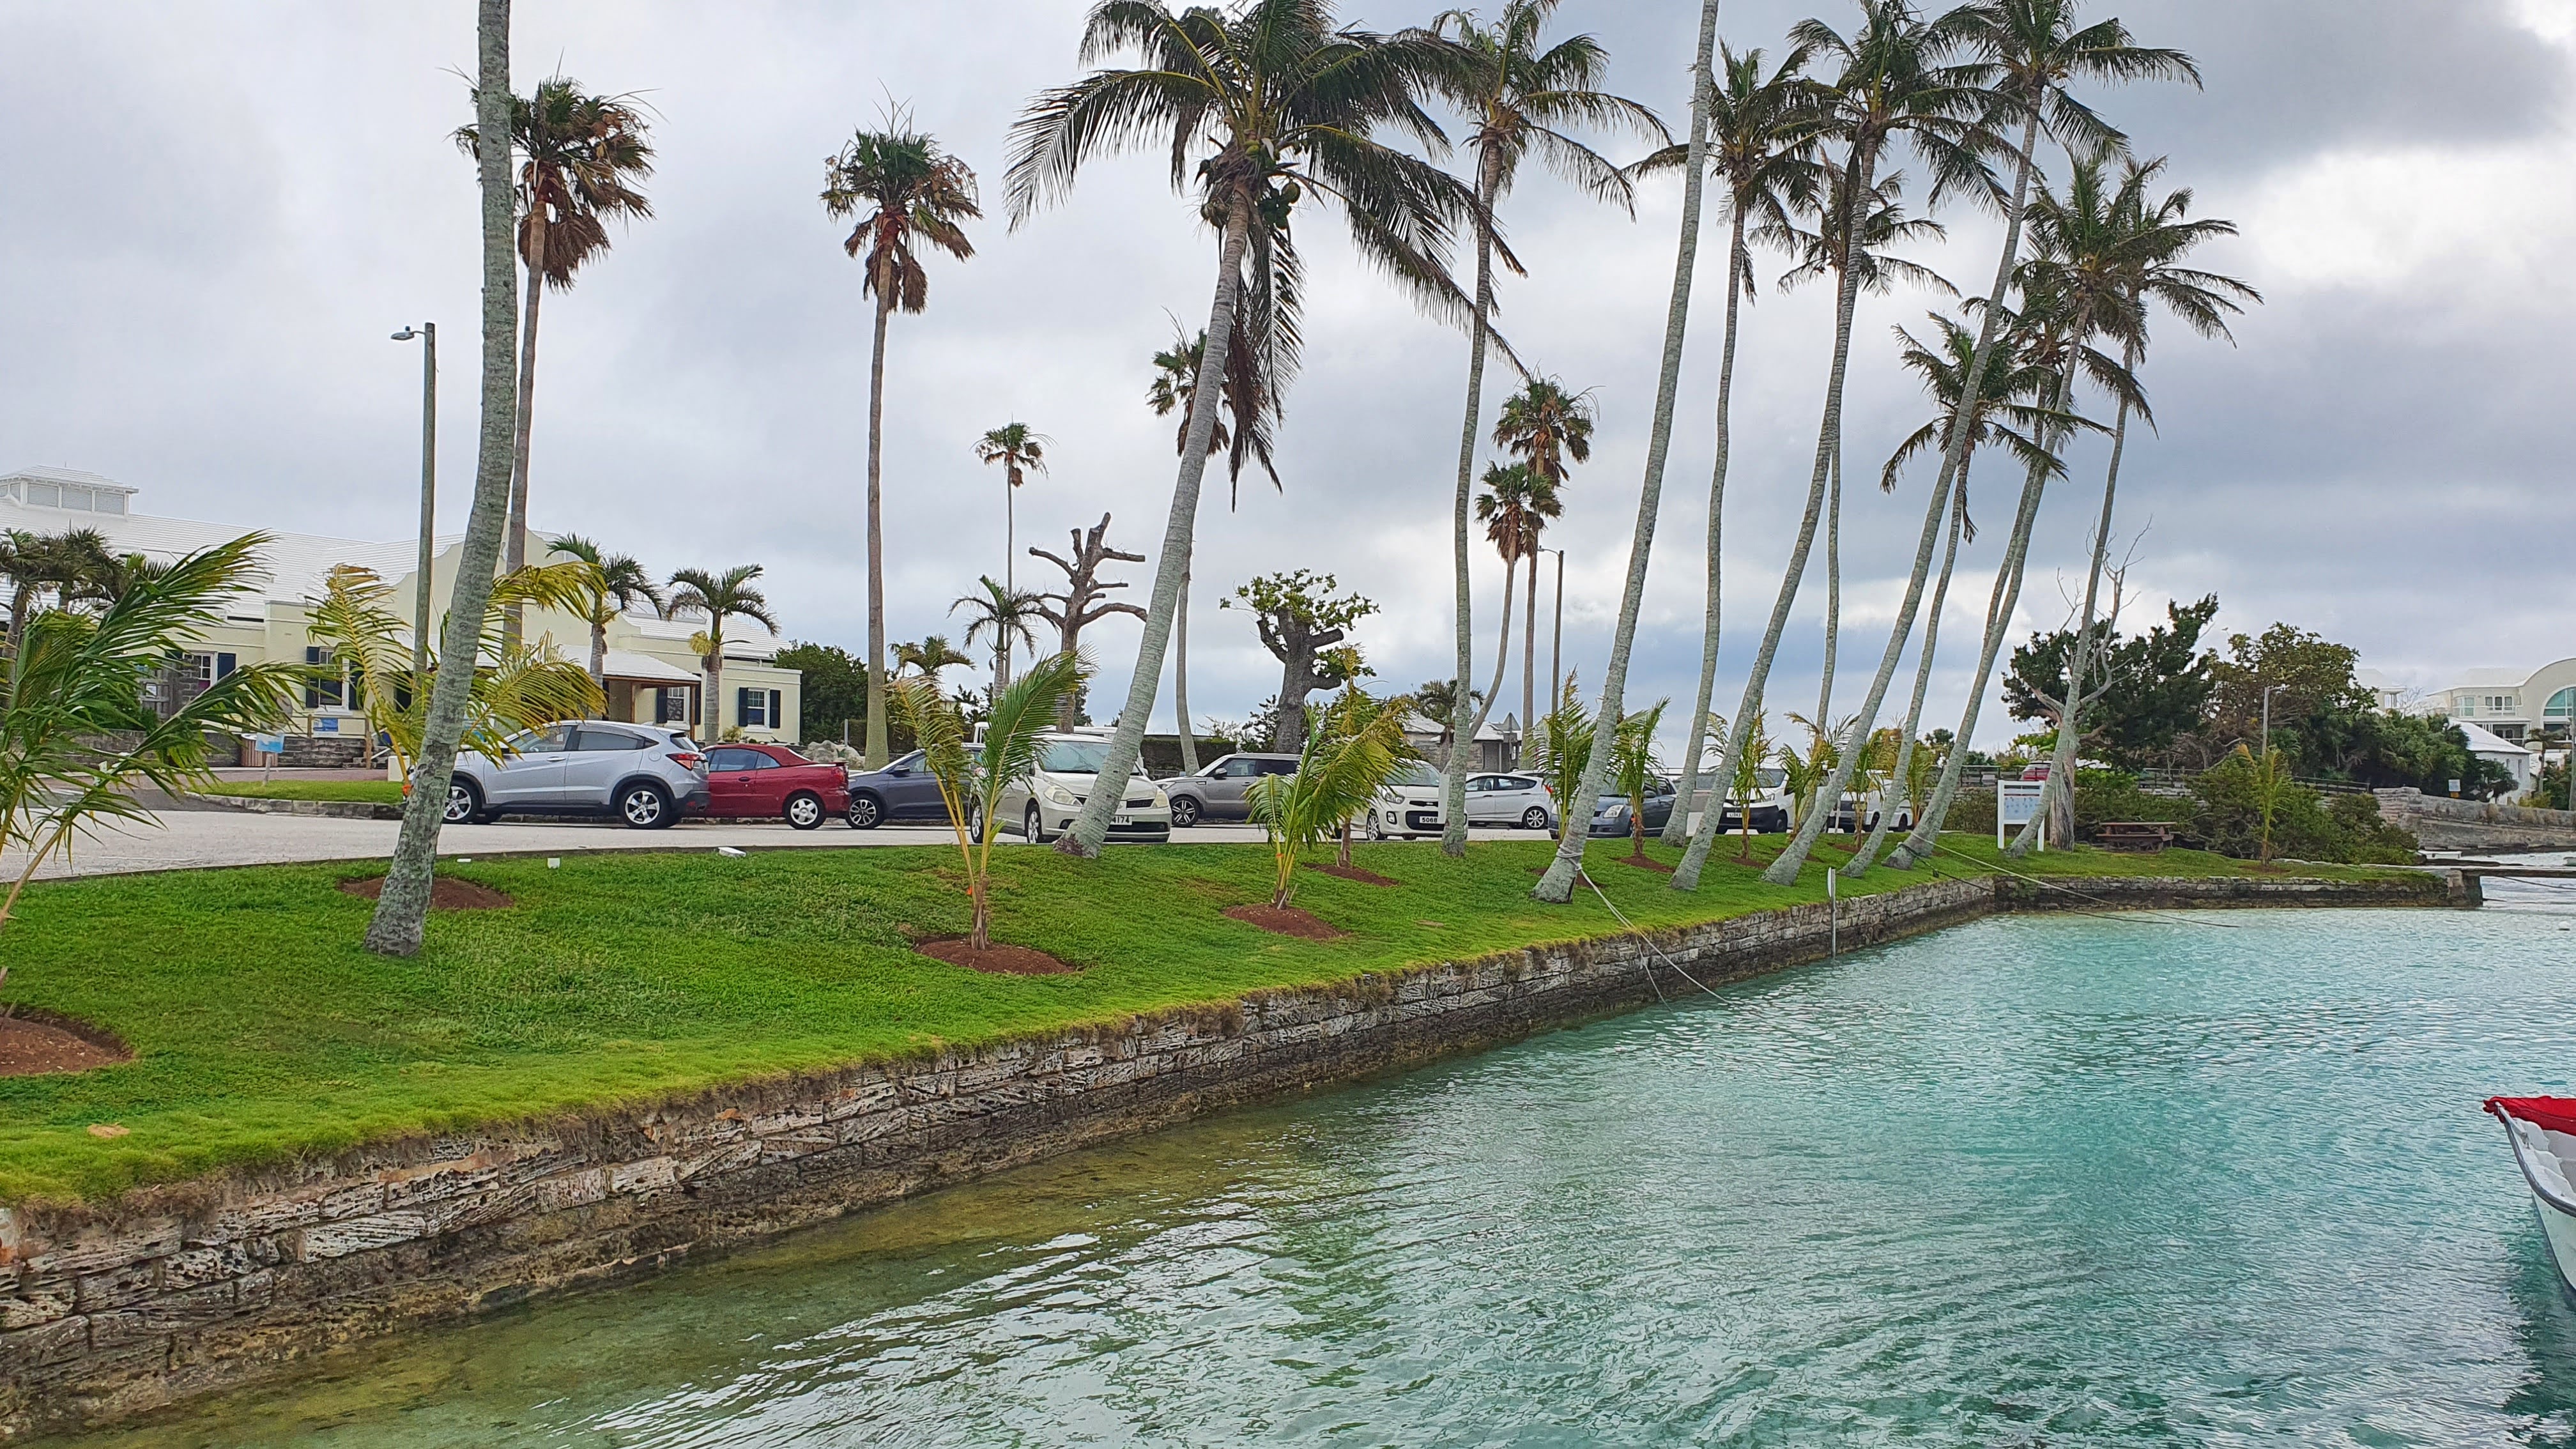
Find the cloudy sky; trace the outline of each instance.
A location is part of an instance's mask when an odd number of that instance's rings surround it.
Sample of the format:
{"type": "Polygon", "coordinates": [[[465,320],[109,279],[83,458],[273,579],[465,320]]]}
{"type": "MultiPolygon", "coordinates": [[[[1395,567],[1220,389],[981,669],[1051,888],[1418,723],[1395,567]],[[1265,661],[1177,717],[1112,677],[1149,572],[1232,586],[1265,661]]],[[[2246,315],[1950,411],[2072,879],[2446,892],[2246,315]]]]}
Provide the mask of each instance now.
{"type": "MultiPolygon", "coordinates": [[[[897,101],[981,173],[990,209],[972,262],[932,261],[930,311],[896,320],[888,365],[886,515],[893,637],[954,630],[947,603],[1003,563],[1001,479],[969,452],[982,430],[1018,418],[1054,438],[1054,470],[1021,497],[1022,545],[1114,513],[1113,540],[1152,553],[1172,482],[1171,428],[1143,405],[1151,353],[1206,313],[1213,247],[1151,157],[1114,160],[1016,234],[999,219],[1006,127],[1033,90],[1075,76],[1081,0],[942,5],[521,1],[515,40],[520,85],[560,69],[596,90],[640,92],[656,112],[655,211],[545,308],[532,477],[536,524],[591,533],[663,570],[757,562],[792,638],[860,645],[867,303],[816,196],[826,155],[897,101]]],[[[2243,236],[2201,256],[2268,294],[2229,348],[2166,327],[2147,370],[2163,431],[2131,447],[2120,530],[2143,609],[2216,591],[2229,632],[2286,620],[2359,647],[2367,664],[2427,687],[2462,665],[2531,666],[2568,654],[2576,410],[2566,399],[2576,245],[2576,0],[2158,0],[2123,12],[2143,41],[2191,51],[2208,83],[2100,95],[2099,107],[2243,236]]],[[[471,4],[95,4],[0,5],[1,461],[92,469],[141,488],[139,511],[363,539],[404,537],[416,510],[417,353],[386,333],[431,318],[446,332],[441,514],[461,523],[473,466],[477,237],[472,172],[447,137],[468,116],[471,4]]],[[[1325,569],[1383,606],[1359,633],[1384,680],[1403,686],[1449,673],[1446,523],[1466,347],[1350,263],[1331,217],[1309,207],[1297,222],[1313,268],[1308,361],[1282,432],[1282,492],[1248,485],[1235,512],[1217,489],[1202,517],[1192,664],[1196,713],[1239,717],[1278,683],[1245,618],[1213,607],[1239,581],[1276,568],[1325,569]]],[[[1562,521],[1568,661],[1595,679],[1627,556],[1677,225],[1678,184],[1648,190],[1633,220],[1534,174],[1504,216],[1531,276],[1506,285],[1504,324],[1526,358],[1598,398],[1602,433],[1562,521]]],[[[1730,710],[1801,505],[1828,349],[1826,297],[1769,289],[1746,328],[1725,531],[1727,650],[1718,708],[1730,710]]],[[[1721,291],[1704,265],[1631,700],[1688,693],[1695,665],[1721,291]]],[[[1856,704],[1900,593],[1923,483],[1890,498],[1856,484],[1847,510],[1844,701],[1856,704]]],[[[1612,51],[1612,86],[1680,121],[1696,7],[1681,0],[1567,0],[1558,31],[1592,30],[1612,51]]],[[[1847,450],[1863,474],[1927,414],[1889,339],[1940,299],[1904,292],[1864,302],[1852,377],[1847,450]]],[[[2079,450],[2036,545],[2021,630],[2059,624],[2078,572],[2100,454],[2079,450]]],[[[1989,483],[1986,539],[1966,556],[1930,720],[1954,719],[2008,505],[1989,483]]],[[[1774,709],[1813,708],[1824,594],[1813,575],[1775,681],[1774,709]]],[[[1731,45],[1775,47],[1796,18],[1849,19],[1839,0],[1733,0],[1723,23],[1731,45]]],[[[1995,224],[1963,209],[1921,258],[1968,286],[1990,271],[1995,224]]],[[[1137,629],[1121,620],[1096,632],[1107,698],[1121,695],[1137,629]]],[[[1479,676],[1489,669],[1500,570],[1481,547],[1479,676]]],[[[1369,0],[1349,18],[1388,28],[1430,13],[1369,0]]],[[[1990,707],[1981,740],[2014,728],[1990,707]]]]}

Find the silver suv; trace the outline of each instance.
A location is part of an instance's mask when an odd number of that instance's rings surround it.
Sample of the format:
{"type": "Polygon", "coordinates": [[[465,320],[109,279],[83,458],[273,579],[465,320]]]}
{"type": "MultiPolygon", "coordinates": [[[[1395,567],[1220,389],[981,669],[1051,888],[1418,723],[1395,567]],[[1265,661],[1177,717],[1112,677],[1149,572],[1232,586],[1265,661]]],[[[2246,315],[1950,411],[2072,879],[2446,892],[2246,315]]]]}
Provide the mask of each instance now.
{"type": "Polygon", "coordinates": [[[1295,775],[1300,757],[1293,754],[1232,753],[1195,772],[1160,782],[1169,800],[1172,826],[1184,829],[1205,820],[1242,820],[1250,818],[1249,788],[1261,777],[1295,775]]]}
{"type": "Polygon", "coordinates": [[[580,721],[525,731],[511,740],[511,753],[499,760],[473,751],[458,754],[444,815],[446,823],[486,822],[506,814],[608,817],[639,829],[665,828],[684,816],[705,814],[709,799],[704,752],[683,732],[638,724],[580,721]]]}

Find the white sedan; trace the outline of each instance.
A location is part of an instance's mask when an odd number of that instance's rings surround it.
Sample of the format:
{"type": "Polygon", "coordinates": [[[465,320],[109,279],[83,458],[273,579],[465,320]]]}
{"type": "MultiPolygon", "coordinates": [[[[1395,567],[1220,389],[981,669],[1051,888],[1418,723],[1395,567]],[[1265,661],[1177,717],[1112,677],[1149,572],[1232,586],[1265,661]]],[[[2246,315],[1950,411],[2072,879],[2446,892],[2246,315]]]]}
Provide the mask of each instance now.
{"type": "Polygon", "coordinates": [[[1553,830],[1555,821],[1555,803],[1545,783],[1536,777],[1516,774],[1482,774],[1470,776],[1465,783],[1465,809],[1470,826],[1516,827],[1541,831],[1553,830]]]}

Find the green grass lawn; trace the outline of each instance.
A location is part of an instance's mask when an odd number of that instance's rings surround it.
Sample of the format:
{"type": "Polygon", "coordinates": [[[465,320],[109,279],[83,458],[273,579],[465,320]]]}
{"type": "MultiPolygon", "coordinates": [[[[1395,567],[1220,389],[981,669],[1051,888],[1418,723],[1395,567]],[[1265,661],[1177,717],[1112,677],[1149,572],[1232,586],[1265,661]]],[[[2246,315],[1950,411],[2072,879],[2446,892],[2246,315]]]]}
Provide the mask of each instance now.
{"type": "MultiPolygon", "coordinates": [[[[358,946],[372,904],[334,887],[370,870],[346,864],[178,872],[35,885],[0,936],[10,1001],[72,1015],[119,1033],[137,1052],[135,1061],[76,1075],[0,1079],[0,1201],[102,1196],[219,1167],[338,1150],[371,1138],[645,1099],[708,1085],[1056,1029],[1284,986],[1613,932],[1618,925],[1589,891],[1558,908],[1528,898],[1546,842],[1477,844],[1458,862],[1428,844],[1361,846],[1357,863],[1403,883],[1391,889],[1301,871],[1298,903],[1351,934],[1327,943],[1281,938],[1221,916],[1223,907],[1266,899],[1271,857],[1258,844],[1116,848],[1096,863],[1015,847],[997,852],[996,934],[1087,968],[1065,977],[987,977],[912,952],[912,937],[963,931],[967,913],[951,848],[620,853],[442,867],[515,897],[513,909],[436,914],[418,959],[382,960],[358,946]],[[90,1124],[121,1124],[129,1136],[96,1138],[90,1124]]],[[[1663,876],[1613,862],[1625,843],[1595,844],[1590,874],[1641,925],[1676,925],[1820,899],[1827,849],[1794,889],[1768,887],[1722,850],[1698,893],[1676,894],[1663,876]]],[[[2083,850],[2040,856],[2025,869],[2052,875],[2235,873],[2240,864],[2187,851],[2140,858],[2083,850]]],[[[1991,843],[1957,837],[1943,874],[1976,873],[1995,856],[1991,843]]],[[[1879,870],[1846,893],[1890,890],[1927,877],[1879,870]]]]}
{"type": "Polygon", "coordinates": [[[403,798],[401,782],[385,780],[329,781],[290,780],[265,782],[247,779],[219,779],[203,787],[202,793],[264,799],[359,802],[401,805],[403,798]]]}

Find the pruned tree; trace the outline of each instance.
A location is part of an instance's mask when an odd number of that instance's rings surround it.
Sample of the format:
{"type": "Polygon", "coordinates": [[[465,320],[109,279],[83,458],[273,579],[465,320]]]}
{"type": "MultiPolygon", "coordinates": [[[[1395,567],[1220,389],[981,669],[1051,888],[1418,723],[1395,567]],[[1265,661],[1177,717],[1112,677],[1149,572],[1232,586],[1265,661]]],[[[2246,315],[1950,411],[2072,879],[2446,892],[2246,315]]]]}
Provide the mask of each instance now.
{"type": "MultiPolygon", "coordinates": [[[[1138,605],[1101,598],[1106,592],[1129,587],[1125,581],[1102,581],[1098,575],[1102,564],[1109,561],[1144,563],[1144,555],[1111,548],[1104,542],[1112,517],[1106,511],[1099,523],[1088,530],[1070,529],[1071,544],[1068,558],[1032,546],[1029,555],[1051,562],[1067,575],[1062,591],[1037,593],[1036,613],[1059,629],[1061,653],[1078,654],[1080,635],[1087,626],[1111,615],[1122,614],[1144,619],[1147,612],[1138,605]]],[[[1088,687],[1078,684],[1056,702],[1058,726],[1071,727],[1084,705],[1088,687]]]]}
{"type": "Polygon", "coordinates": [[[1378,610],[1374,602],[1355,594],[1336,597],[1337,578],[1301,570],[1256,577],[1219,606],[1252,611],[1262,644],[1283,665],[1283,681],[1276,702],[1271,749],[1281,752],[1301,752],[1307,735],[1305,697],[1314,691],[1335,688],[1368,671],[1354,648],[1343,648],[1350,626],[1378,610]]]}

